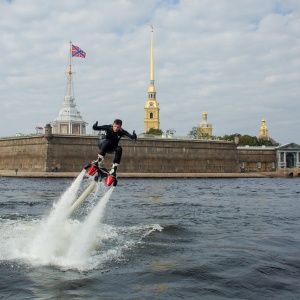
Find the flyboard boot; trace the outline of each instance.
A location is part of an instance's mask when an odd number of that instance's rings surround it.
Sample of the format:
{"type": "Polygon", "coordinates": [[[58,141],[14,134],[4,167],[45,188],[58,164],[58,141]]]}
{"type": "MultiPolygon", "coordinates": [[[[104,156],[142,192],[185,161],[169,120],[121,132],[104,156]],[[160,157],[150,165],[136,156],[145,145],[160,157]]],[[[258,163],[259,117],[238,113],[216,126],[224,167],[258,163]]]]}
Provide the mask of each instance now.
{"type": "Polygon", "coordinates": [[[118,163],[113,163],[112,167],[109,173],[113,176],[116,177],[116,172],[119,165],[118,163]]]}
{"type": "Polygon", "coordinates": [[[103,163],[104,159],[104,157],[103,156],[99,154],[98,157],[98,159],[85,166],[86,171],[89,176],[94,176],[94,179],[96,182],[101,181],[104,179],[105,184],[108,186],[114,184],[115,187],[117,185],[117,181],[116,177],[112,176],[108,171],[108,170],[101,165],[103,163]]]}
{"type": "Polygon", "coordinates": [[[99,154],[98,153],[98,157],[97,161],[99,166],[103,163],[104,159],[104,156],[103,156],[99,154]]]}
{"type": "Polygon", "coordinates": [[[113,163],[112,167],[107,176],[105,180],[106,185],[110,186],[112,183],[114,187],[115,186],[117,185],[117,174],[116,176],[117,167],[120,165],[116,163],[113,163]]]}
{"type": "Polygon", "coordinates": [[[102,165],[100,164],[104,161],[104,157],[102,155],[98,154],[98,159],[94,161],[93,161],[83,168],[87,170],[87,174],[91,176],[92,176],[98,171],[100,166],[102,165]]]}

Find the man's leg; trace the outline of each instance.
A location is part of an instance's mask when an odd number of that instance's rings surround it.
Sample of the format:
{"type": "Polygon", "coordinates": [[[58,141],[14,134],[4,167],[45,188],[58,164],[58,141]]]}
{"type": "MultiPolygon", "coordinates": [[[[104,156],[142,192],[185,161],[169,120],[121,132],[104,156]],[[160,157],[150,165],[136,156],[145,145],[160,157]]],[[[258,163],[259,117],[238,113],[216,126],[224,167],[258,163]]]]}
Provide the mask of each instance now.
{"type": "Polygon", "coordinates": [[[121,160],[122,154],[122,148],[121,146],[117,146],[115,149],[115,153],[114,162],[112,166],[112,168],[110,172],[113,176],[116,176],[116,172],[121,160]]]}
{"type": "Polygon", "coordinates": [[[121,146],[117,146],[115,149],[115,155],[114,160],[113,162],[117,164],[120,164],[122,155],[122,148],[121,146]]]}
{"type": "Polygon", "coordinates": [[[104,158],[106,154],[106,153],[111,151],[111,141],[107,139],[101,139],[100,141],[99,139],[98,146],[100,151],[98,157],[98,159],[99,163],[103,162],[104,158]]]}

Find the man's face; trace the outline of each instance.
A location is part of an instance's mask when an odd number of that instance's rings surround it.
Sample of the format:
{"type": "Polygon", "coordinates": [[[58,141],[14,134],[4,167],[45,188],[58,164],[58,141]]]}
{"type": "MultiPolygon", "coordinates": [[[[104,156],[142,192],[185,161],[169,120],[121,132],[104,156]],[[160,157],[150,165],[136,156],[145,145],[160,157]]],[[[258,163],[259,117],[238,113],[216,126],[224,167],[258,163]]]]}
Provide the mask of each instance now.
{"type": "Polygon", "coordinates": [[[120,130],[121,126],[115,123],[113,123],[113,130],[114,132],[118,132],[120,130]]]}

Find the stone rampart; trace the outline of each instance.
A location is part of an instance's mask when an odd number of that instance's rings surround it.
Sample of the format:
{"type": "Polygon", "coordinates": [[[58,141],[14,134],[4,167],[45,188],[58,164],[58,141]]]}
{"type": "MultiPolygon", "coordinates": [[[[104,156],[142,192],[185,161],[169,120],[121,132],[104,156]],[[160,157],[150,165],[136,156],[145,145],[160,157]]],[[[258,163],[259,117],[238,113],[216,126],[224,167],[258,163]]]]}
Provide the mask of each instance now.
{"type": "Polygon", "coordinates": [[[25,171],[45,171],[47,163],[47,143],[43,136],[28,136],[22,137],[4,138],[0,139],[0,170],[8,170],[21,169],[25,171]]]}
{"type": "Polygon", "coordinates": [[[120,144],[122,144],[124,156],[120,167],[122,172],[153,173],[205,173],[209,172],[222,173],[238,172],[239,171],[236,147],[234,143],[215,141],[183,140],[169,139],[152,139],[142,138],[135,142],[123,139],[120,144]]]}
{"type": "Polygon", "coordinates": [[[249,148],[245,147],[241,147],[237,149],[240,163],[241,172],[272,172],[276,171],[276,152],[275,148],[267,148],[257,147],[249,148]]]}
{"type": "MultiPolygon", "coordinates": [[[[185,140],[166,138],[144,138],[134,141],[124,138],[119,142],[123,149],[123,156],[119,171],[123,173],[227,173],[254,172],[276,172],[276,149],[257,149],[237,147],[233,142],[202,140],[185,140]]],[[[0,170],[15,170],[33,172],[50,172],[57,167],[59,172],[78,172],[89,162],[97,158],[98,151],[98,136],[94,135],[77,136],[73,135],[60,135],[51,133],[46,135],[6,138],[0,139],[0,170]]],[[[104,163],[105,167],[110,168],[113,161],[113,154],[107,154],[104,163]]]]}

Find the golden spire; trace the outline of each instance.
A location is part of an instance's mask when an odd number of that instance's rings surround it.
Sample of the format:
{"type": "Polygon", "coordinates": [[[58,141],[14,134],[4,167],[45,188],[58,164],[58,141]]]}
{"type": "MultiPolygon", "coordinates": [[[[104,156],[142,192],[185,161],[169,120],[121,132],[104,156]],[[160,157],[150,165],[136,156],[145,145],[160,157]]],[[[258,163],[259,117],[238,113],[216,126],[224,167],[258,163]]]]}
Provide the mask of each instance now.
{"type": "Polygon", "coordinates": [[[150,59],[150,85],[148,89],[148,99],[145,104],[144,109],[144,116],[145,132],[147,132],[151,129],[159,129],[160,125],[159,114],[159,104],[156,99],[156,89],[154,83],[154,48],[153,27],[154,26],[150,25],[151,29],[151,38],[150,59]]]}
{"type": "Polygon", "coordinates": [[[156,90],[154,84],[154,44],[154,32],[153,27],[154,26],[150,25],[151,29],[151,40],[150,57],[150,85],[148,91],[148,93],[156,93],[156,90]]]}

